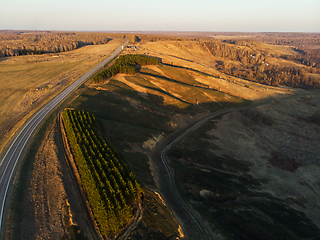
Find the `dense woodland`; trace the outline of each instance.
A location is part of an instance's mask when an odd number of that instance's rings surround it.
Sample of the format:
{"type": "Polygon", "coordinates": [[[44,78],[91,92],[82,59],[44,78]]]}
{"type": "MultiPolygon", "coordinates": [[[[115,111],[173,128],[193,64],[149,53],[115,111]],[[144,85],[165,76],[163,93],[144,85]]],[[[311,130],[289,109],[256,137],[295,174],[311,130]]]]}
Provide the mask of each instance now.
{"type": "Polygon", "coordinates": [[[303,51],[303,48],[295,48],[293,49],[301,54],[297,55],[293,55],[295,56],[290,55],[286,55],[280,56],[285,59],[294,61],[300,63],[304,65],[313,67],[313,71],[319,73],[320,71],[320,49],[304,49],[303,51]]]}
{"type": "Polygon", "coordinates": [[[142,55],[130,54],[126,54],[128,55],[122,55],[117,59],[116,60],[112,66],[95,75],[92,80],[92,81],[96,83],[101,82],[110,77],[114,76],[119,73],[131,74],[135,74],[136,73],[138,68],[137,66],[153,65],[158,65],[160,61],[156,58],[142,55]]]}
{"type": "Polygon", "coordinates": [[[92,33],[70,32],[56,32],[44,31],[46,32],[37,31],[31,32],[33,31],[0,31],[0,57],[13,56],[33,54],[52,53],[63,52],[69,51],[87,45],[91,45],[104,44],[111,40],[112,38],[117,37],[122,37],[124,36],[119,34],[105,33],[92,33]]]}
{"type": "Polygon", "coordinates": [[[95,219],[102,235],[107,236],[115,235],[124,226],[129,223],[133,216],[133,210],[132,206],[140,197],[142,190],[135,177],[123,159],[119,155],[115,149],[107,144],[98,132],[96,126],[95,115],[82,111],[68,109],[63,111],[63,116],[68,139],[71,145],[80,177],[82,186],[85,191],[86,195],[95,219]]]}
{"type": "MultiPolygon", "coordinates": [[[[274,56],[268,52],[259,52],[254,46],[254,41],[250,40],[230,40],[226,41],[214,40],[204,42],[204,46],[208,48],[214,57],[219,57],[223,60],[218,61],[218,70],[227,74],[253,81],[269,85],[278,86],[300,87],[308,89],[316,88],[320,88],[320,83],[318,78],[312,75],[312,73],[320,73],[320,69],[317,64],[312,64],[310,58],[308,59],[307,55],[299,52],[297,56],[289,56],[283,55],[282,58],[293,60],[305,65],[305,67],[287,66],[273,65],[275,64],[268,63],[268,59],[278,56],[274,56]]],[[[315,61],[319,62],[319,56],[312,55],[315,61]]]]}
{"type": "Polygon", "coordinates": [[[281,45],[292,46],[293,50],[295,50],[298,54],[294,56],[280,56],[286,59],[293,60],[302,64],[313,67],[320,68],[320,34],[314,33],[266,33],[256,38],[258,40],[265,43],[276,45],[281,45]]]}
{"type": "Polygon", "coordinates": [[[314,46],[318,45],[319,47],[320,41],[320,34],[314,33],[265,33],[265,34],[257,36],[256,39],[262,42],[270,44],[279,45],[283,45],[299,47],[314,46]]]}

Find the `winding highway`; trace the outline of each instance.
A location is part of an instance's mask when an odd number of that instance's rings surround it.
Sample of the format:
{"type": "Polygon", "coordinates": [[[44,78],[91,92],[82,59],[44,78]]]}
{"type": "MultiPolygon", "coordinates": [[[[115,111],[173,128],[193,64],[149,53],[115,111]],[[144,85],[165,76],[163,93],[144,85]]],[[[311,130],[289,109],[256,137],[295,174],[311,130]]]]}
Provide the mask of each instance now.
{"type": "Polygon", "coordinates": [[[25,147],[33,133],[45,117],[60,103],[74,90],[87,79],[99,69],[111,60],[118,55],[122,48],[127,44],[129,40],[128,40],[123,44],[113,53],[107,59],[100,63],[96,66],[83,75],[77,80],[70,85],[44,106],[35,114],[33,116],[19,131],[19,133],[13,141],[6,153],[0,164],[0,231],[1,233],[2,222],[4,218],[4,210],[7,204],[9,206],[9,199],[6,200],[8,190],[11,180],[14,175],[14,171],[19,159],[25,148],[25,147]]]}

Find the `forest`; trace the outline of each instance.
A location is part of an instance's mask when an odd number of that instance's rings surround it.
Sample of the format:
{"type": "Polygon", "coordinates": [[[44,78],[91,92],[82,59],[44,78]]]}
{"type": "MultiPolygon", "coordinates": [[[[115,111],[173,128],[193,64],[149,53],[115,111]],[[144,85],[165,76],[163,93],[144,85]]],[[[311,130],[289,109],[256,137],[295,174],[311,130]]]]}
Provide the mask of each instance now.
{"type": "Polygon", "coordinates": [[[114,76],[119,73],[130,74],[134,74],[136,73],[138,68],[137,66],[153,65],[158,65],[160,61],[156,58],[142,55],[132,54],[125,54],[127,55],[122,55],[117,59],[116,60],[112,66],[104,70],[97,74],[93,77],[92,82],[99,83],[97,82],[102,82],[106,79],[111,77],[114,76]]]}
{"type": "Polygon", "coordinates": [[[70,51],[87,45],[92,45],[105,44],[113,38],[115,37],[119,38],[124,36],[122,34],[104,33],[93,33],[71,32],[31,31],[0,31],[0,57],[27,55],[49,53],[54,53],[70,51]]]}
{"type": "Polygon", "coordinates": [[[320,73],[319,63],[320,55],[311,55],[300,53],[302,54],[294,56],[284,55],[280,56],[280,58],[293,60],[302,64],[304,64],[304,67],[288,66],[284,66],[268,63],[268,59],[279,56],[273,56],[272,54],[258,51],[254,46],[254,41],[250,40],[230,40],[226,41],[214,40],[204,42],[204,46],[209,49],[213,56],[224,58],[225,60],[218,61],[217,69],[223,73],[268,85],[277,86],[299,87],[307,89],[320,88],[320,82],[316,77],[311,74],[316,73],[320,73]]]}
{"type": "Polygon", "coordinates": [[[81,184],[85,192],[88,201],[96,222],[102,235],[107,236],[115,235],[127,224],[133,219],[133,206],[141,196],[142,190],[134,175],[130,170],[127,164],[113,147],[108,145],[97,131],[97,123],[94,115],[84,111],[67,109],[63,111],[63,116],[68,140],[75,158],[76,163],[81,180],[81,184]]]}

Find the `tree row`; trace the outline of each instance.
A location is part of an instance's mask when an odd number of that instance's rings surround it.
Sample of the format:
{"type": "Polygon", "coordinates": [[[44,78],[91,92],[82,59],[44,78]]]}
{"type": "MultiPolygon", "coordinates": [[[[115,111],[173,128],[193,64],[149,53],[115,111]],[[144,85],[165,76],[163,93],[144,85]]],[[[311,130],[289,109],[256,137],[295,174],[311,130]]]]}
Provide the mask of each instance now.
{"type": "Polygon", "coordinates": [[[158,65],[160,61],[156,58],[142,55],[134,54],[128,54],[126,55],[122,55],[117,59],[115,61],[113,65],[107,69],[104,70],[97,74],[93,77],[92,81],[96,83],[101,82],[110,77],[114,76],[119,73],[130,74],[135,74],[137,71],[138,66],[153,65],[158,65]]]}
{"type": "Polygon", "coordinates": [[[111,39],[115,37],[119,38],[123,35],[118,34],[106,33],[92,33],[70,32],[59,32],[37,31],[29,31],[25,32],[17,31],[6,31],[4,32],[0,32],[0,57],[14,56],[23,55],[38,54],[47,53],[54,53],[70,51],[87,45],[93,45],[104,44],[108,43],[111,39]]]}
{"type": "Polygon", "coordinates": [[[132,219],[133,215],[132,205],[140,198],[141,192],[141,188],[132,172],[130,171],[128,166],[113,147],[109,146],[104,140],[98,132],[96,126],[96,121],[94,115],[83,111],[67,109],[63,111],[63,116],[68,139],[72,148],[79,174],[80,174],[81,182],[96,221],[102,234],[106,236],[114,235],[125,225],[132,219]]]}

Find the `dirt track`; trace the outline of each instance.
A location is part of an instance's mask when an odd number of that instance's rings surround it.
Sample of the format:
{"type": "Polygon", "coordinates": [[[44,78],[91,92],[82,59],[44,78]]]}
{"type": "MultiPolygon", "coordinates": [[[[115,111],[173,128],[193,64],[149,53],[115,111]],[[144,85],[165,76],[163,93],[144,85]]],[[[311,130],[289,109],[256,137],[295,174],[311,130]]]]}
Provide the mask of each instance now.
{"type": "Polygon", "coordinates": [[[25,200],[16,204],[16,215],[10,215],[9,221],[15,223],[7,228],[5,239],[21,239],[25,240],[48,239],[57,239],[66,233],[66,227],[63,219],[66,214],[64,207],[67,199],[71,206],[71,211],[73,215],[73,223],[79,227],[84,235],[90,239],[98,239],[90,226],[90,221],[86,213],[85,208],[79,198],[79,194],[73,179],[71,173],[66,164],[64,149],[60,133],[56,124],[51,124],[48,136],[44,138],[38,151],[34,162],[31,166],[26,177],[24,177],[24,183],[20,183],[28,190],[23,192],[21,197],[25,200]]]}
{"type": "Polygon", "coordinates": [[[193,123],[182,129],[172,134],[162,142],[155,147],[152,157],[153,164],[156,172],[158,172],[156,181],[159,188],[162,196],[169,207],[174,213],[179,220],[179,222],[182,226],[184,234],[186,239],[212,239],[213,234],[211,230],[202,220],[199,214],[197,213],[184,202],[181,198],[178,193],[175,185],[174,174],[173,170],[170,166],[166,161],[165,153],[178,141],[185,136],[188,132],[193,131],[199,126],[205,122],[209,119],[233,110],[235,109],[227,109],[229,110],[224,110],[206,117],[193,123]]]}
{"type": "MultiPolygon", "coordinates": [[[[240,109],[241,108],[235,109],[226,109],[215,113],[200,120],[196,121],[184,128],[172,134],[155,147],[152,157],[153,164],[157,173],[158,171],[156,182],[166,203],[174,213],[182,226],[187,239],[212,239],[213,233],[206,223],[202,221],[201,217],[189,206],[187,205],[179,195],[176,188],[173,169],[167,161],[165,155],[168,150],[173,147],[176,143],[190,132],[194,131],[203,123],[212,118],[240,109]]],[[[253,106],[241,107],[243,109],[256,107],[268,104],[274,101],[271,100],[253,106]]],[[[298,95],[285,97],[284,99],[295,99],[303,96],[307,96],[308,92],[298,95]]]]}

